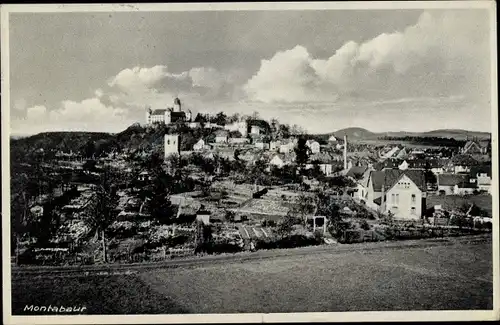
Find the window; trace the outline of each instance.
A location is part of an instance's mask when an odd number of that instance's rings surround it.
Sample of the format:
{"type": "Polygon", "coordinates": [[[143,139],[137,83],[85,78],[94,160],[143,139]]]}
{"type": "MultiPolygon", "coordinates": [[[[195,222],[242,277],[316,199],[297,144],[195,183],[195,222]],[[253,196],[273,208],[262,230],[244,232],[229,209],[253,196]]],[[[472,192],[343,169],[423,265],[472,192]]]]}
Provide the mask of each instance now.
{"type": "Polygon", "coordinates": [[[167,144],[170,145],[170,140],[167,140],[167,144]]]}
{"type": "Polygon", "coordinates": [[[411,203],[414,204],[416,203],[416,196],[417,195],[413,194],[411,196],[411,203]]]}
{"type": "Polygon", "coordinates": [[[411,207],[411,214],[414,214],[412,215],[416,214],[416,208],[415,207],[411,207]]]}

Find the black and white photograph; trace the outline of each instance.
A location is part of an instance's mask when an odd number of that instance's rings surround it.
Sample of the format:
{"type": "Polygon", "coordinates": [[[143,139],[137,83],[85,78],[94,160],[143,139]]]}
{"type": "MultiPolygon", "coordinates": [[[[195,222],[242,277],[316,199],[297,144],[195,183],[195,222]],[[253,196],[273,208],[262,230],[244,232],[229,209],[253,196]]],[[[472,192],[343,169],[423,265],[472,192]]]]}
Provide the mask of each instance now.
{"type": "Polygon", "coordinates": [[[46,5],[2,5],[1,10],[1,54],[3,314],[5,324],[43,324],[228,322],[421,320],[499,320],[498,130],[496,8],[495,1],[386,2],[209,3],[46,5]]]}

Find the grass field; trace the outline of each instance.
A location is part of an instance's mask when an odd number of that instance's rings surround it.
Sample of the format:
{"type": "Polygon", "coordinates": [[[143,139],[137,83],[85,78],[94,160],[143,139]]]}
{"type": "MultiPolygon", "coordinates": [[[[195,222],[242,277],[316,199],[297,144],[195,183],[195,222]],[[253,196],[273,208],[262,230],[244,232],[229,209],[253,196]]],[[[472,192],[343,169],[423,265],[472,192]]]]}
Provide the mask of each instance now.
{"type": "Polygon", "coordinates": [[[468,205],[473,203],[479,207],[487,211],[490,216],[492,215],[492,196],[488,194],[483,194],[479,195],[467,195],[463,196],[457,195],[448,195],[444,196],[434,195],[428,195],[426,202],[427,208],[433,207],[435,205],[442,205],[443,208],[451,210],[460,208],[464,204],[468,204],[468,205]]]}
{"type": "Polygon", "coordinates": [[[158,269],[146,271],[133,275],[62,278],[32,278],[14,279],[12,285],[13,314],[20,314],[26,304],[78,305],[86,306],[89,314],[227,313],[249,312],[253,313],[390,310],[433,310],[492,309],[492,262],[491,240],[473,244],[458,243],[450,246],[419,247],[390,249],[339,251],[331,251],[299,256],[285,256],[269,259],[207,265],[190,268],[158,269]]]}

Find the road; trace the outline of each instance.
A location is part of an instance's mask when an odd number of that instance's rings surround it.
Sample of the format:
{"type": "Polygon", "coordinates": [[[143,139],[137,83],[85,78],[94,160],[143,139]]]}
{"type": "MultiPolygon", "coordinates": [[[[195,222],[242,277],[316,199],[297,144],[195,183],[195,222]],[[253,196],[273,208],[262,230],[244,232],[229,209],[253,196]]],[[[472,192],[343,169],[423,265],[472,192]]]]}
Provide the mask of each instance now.
{"type": "Polygon", "coordinates": [[[25,304],[71,304],[87,306],[88,314],[150,314],[173,313],[232,313],[249,312],[253,313],[387,310],[431,310],[492,309],[492,253],[491,236],[475,236],[437,240],[430,240],[326,246],[284,250],[265,251],[228,256],[219,256],[143,265],[117,265],[95,268],[26,268],[14,270],[12,281],[12,305],[14,314],[22,314],[25,304]]]}

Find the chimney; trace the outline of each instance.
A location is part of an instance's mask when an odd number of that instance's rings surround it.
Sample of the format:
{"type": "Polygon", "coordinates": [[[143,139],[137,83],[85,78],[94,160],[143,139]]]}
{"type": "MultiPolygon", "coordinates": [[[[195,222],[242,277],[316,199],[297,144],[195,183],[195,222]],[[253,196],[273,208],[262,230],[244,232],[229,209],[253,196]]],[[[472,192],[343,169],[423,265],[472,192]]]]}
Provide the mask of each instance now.
{"type": "Polygon", "coordinates": [[[344,170],[347,170],[348,166],[347,161],[347,135],[344,135],[344,155],[343,153],[344,157],[344,170]]]}

